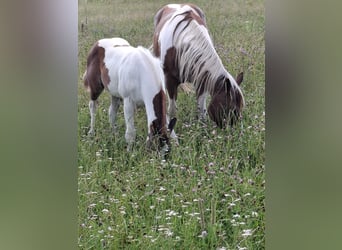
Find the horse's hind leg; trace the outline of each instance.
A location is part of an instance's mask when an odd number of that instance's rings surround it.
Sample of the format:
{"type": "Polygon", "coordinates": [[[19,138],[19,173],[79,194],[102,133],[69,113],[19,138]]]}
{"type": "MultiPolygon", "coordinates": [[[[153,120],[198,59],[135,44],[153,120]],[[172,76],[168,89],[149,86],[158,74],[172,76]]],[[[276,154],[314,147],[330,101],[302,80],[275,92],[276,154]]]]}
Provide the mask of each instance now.
{"type": "Polygon", "coordinates": [[[121,99],[113,96],[111,98],[111,104],[109,108],[109,121],[114,133],[116,130],[116,126],[115,124],[117,112],[120,105],[121,99]]]}

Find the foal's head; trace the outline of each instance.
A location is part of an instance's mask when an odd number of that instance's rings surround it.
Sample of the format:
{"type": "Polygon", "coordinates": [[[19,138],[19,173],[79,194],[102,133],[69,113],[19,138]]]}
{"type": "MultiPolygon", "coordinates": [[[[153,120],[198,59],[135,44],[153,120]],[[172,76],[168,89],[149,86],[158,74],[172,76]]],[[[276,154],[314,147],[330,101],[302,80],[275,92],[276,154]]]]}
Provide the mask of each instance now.
{"type": "Polygon", "coordinates": [[[151,149],[156,148],[162,154],[163,158],[169,154],[171,147],[169,138],[169,134],[173,129],[176,123],[176,118],[171,119],[167,125],[166,106],[165,108],[166,102],[166,97],[165,93],[163,89],[162,89],[154,96],[153,101],[154,116],[157,117],[149,125],[149,133],[147,141],[147,147],[151,149]]]}
{"type": "Polygon", "coordinates": [[[159,153],[160,152],[163,158],[167,157],[171,150],[170,138],[170,134],[172,131],[176,123],[176,118],[172,118],[174,119],[171,119],[168,125],[167,130],[164,124],[163,126],[158,119],[155,119],[152,123],[151,127],[150,128],[151,131],[147,140],[147,148],[152,149],[155,145],[159,153]]]}
{"type": "MultiPolygon", "coordinates": [[[[238,88],[234,87],[228,78],[225,78],[223,85],[216,89],[211,101],[208,107],[208,112],[209,116],[220,128],[224,128],[229,121],[229,126],[233,126],[240,117],[241,119],[241,113],[244,103],[242,92],[238,88]]],[[[243,71],[237,77],[236,81],[239,86],[243,80],[243,71]]]]}

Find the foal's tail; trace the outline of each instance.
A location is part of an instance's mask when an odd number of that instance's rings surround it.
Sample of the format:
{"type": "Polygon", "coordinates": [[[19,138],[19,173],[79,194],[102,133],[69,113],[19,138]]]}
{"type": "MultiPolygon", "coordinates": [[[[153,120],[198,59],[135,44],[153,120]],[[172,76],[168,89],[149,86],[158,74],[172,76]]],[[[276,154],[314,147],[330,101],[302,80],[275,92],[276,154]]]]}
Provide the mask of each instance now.
{"type": "Polygon", "coordinates": [[[83,82],[84,86],[88,92],[90,92],[90,88],[89,83],[87,79],[87,71],[86,69],[81,79],[83,82]]]}
{"type": "Polygon", "coordinates": [[[86,69],[81,79],[83,81],[85,81],[87,72],[87,71],[86,69]]]}

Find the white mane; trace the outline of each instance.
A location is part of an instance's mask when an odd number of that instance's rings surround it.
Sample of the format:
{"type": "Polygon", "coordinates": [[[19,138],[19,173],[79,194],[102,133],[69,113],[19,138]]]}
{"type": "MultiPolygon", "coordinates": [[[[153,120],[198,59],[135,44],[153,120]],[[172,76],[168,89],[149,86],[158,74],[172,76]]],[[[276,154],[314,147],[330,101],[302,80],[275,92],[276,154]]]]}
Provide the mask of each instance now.
{"type": "Polygon", "coordinates": [[[201,84],[203,83],[204,77],[206,77],[205,91],[212,93],[218,78],[222,75],[229,79],[232,86],[235,90],[241,91],[234,78],[227,71],[224,67],[221,60],[216,51],[206,27],[198,24],[195,20],[191,20],[187,27],[184,29],[185,24],[178,27],[173,38],[173,43],[177,51],[176,59],[178,63],[181,81],[191,81],[197,89],[201,88],[201,84]]]}

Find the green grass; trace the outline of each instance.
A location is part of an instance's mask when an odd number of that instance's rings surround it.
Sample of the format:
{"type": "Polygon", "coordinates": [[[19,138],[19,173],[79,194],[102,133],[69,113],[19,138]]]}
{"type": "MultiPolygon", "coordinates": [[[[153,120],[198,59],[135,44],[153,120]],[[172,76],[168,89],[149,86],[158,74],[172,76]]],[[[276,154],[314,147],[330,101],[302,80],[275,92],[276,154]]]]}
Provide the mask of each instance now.
{"type": "MultiPolygon", "coordinates": [[[[215,127],[209,120],[205,126],[196,120],[196,101],[193,95],[188,96],[181,92],[178,99],[178,120],[175,131],[180,138],[180,145],[172,147],[170,159],[163,163],[156,153],[146,151],[145,146],[147,131],[145,112],[143,108],[138,110],[135,120],[137,131],[137,137],[135,145],[131,152],[127,153],[124,137],[125,127],[122,106],[118,115],[118,131],[115,135],[111,132],[108,120],[109,94],[104,92],[99,99],[99,108],[96,119],[96,134],[93,138],[87,137],[90,121],[88,106],[89,97],[80,80],[78,101],[79,141],[78,146],[79,232],[79,249],[265,249],[265,243],[265,186],[265,118],[264,107],[265,103],[264,52],[264,2],[251,0],[220,0],[214,1],[200,0],[193,2],[202,8],[206,14],[208,26],[218,53],[229,72],[235,75],[243,69],[245,76],[242,88],[246,103],[242,120],[235,128],[222,130],[215,127]]],[[[79,0],[79,76],[84,73],[87,53],[95,41],[104,37],[118,36],[126,39],[134,46],[141,45],[148,47],[152,44],[153,28],[153,16],[159,8],[169,2],[163,1],[87,1],[79,0]],[[81,33],[81,23],[86,26],[81,33]]]]}

